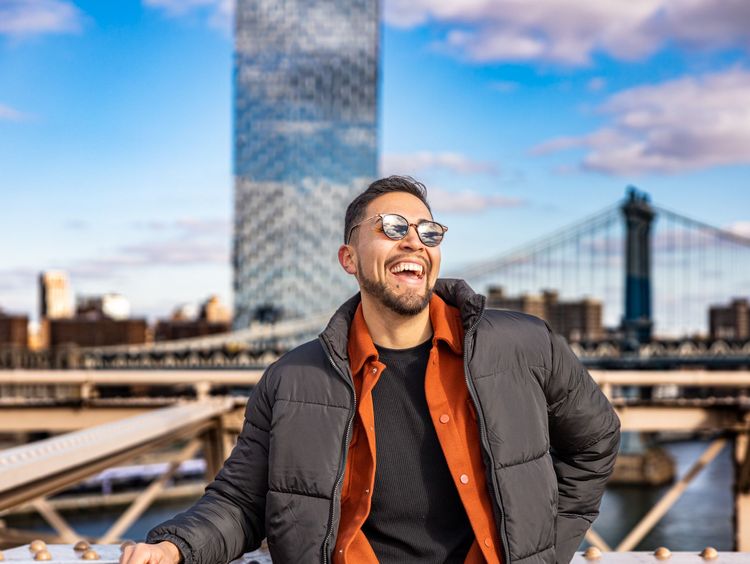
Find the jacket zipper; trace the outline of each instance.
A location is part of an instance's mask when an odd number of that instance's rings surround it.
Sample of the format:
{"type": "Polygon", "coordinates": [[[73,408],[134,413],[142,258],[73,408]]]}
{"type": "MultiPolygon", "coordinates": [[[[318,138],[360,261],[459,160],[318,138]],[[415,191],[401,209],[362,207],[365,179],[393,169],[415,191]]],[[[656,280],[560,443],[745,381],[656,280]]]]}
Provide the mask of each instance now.
{"type": "Polygon", "coordinates": [[[498,523],[499,531],[501,539],[501,549],[503,560],[503,564],[511,564],[511,560],[509,556],[507,535],[506,535],[504,523],[505,519],[503,506],[496,478],[494,467],[494,460],[489,446],[489,442],[484,422],[483,412],[479,403],[476,392],[470,376],[468,355],[470,339],[483,317],[484,311],[484,301],[483,301],[481,313],[476,321],[465,334],[464,347],[464,367],[466,384],[471,398],[477,412],[477,416],[482,447],[487,455],[491,465],[490,469],[492,494],[494,495],[496,503],[500,513],[500,523],[498,523]]]}
{"type": "Polygon", "coordinates": [[[321,337],[326,355],[329,361],[333,367],[349,386],[352,399],[352,407],[347,424],[344,440],[341,460],[338,473],[331,496],[331,507],[329,513],[329,519],[322,549],[322,564],[328,564],[328,548],[333,531],[333,524],[336,507],[336,494],[343,481],[352,425],[357,409],[357,398],[351,380],[347,378],[345,374],[335,363],[329,351],[329,347],[321,337]]]}

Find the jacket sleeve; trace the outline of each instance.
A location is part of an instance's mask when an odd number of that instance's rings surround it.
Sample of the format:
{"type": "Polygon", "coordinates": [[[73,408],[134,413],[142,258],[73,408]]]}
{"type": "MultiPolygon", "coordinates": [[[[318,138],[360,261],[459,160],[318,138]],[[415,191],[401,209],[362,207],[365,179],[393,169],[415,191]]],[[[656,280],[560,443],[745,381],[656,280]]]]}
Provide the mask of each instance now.
{"type": "Polygon", "coordinates": [[[234,449],[213,481],[208,485],[202,498],[186,511],[157,526],[148,533],[146,542],[155,543],[166,540],[173,542],[178,548],[185,564],[226,564],[244,553],[259,547],[265,535],[264,517],[268,482],[268,461],[269,435],[273,400],[271,396],[269,382],[273,364],[266,372],[251,394],[246,408],[244,424],[234,449]]]}
{"type": "Polygon", "coordinates": [[[613,471],[620,440],[620,422],[612,406],[562,337],[550,331],[552,364],[545,391],[547,396],[551,451],[558,482],[559,498],[556,526],[556,564],[568,564],[589,528],[597,516],[607,480],[613,471]]]}

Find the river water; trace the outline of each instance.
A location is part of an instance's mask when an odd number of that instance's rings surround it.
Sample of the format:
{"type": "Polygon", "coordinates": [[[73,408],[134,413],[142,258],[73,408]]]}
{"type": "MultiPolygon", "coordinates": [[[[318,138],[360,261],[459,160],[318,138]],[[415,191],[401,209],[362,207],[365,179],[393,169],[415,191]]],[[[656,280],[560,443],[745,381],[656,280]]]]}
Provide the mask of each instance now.
{"type": "MultiPolygon", "coordinates": [[[[699,551],[709,545],[721,550],[733,550],[733,527],[732,460],[731,446],[727,446],[719,455],[689,486],[680,499],[636,548],[636,550],[651,550],[663,545],[674,551],[699,551]]],[[[616,546],[648,510],[663,496],[668,487],[650,488],[639,486],[611,486],[602,501],[601,515],[593,527],[610,546],[616,546]]],[[[117,509],[99,509],[83,512],[67,513],[66,517],[77,532],[94,537],[101,535],[120,514],[117,509]]],[[[189,501],[154,504],[127,533],[125,537],[137,540],[143,539],[150,528],[189,506],[189,501]]],[[[681,477],[709,444],[702,441],[671,442],[663,446],[675,457],[678,471],[681,477]]],[[[50,530],[39,517],[10,516],[6,518],[7,526],[50,530]]]]}

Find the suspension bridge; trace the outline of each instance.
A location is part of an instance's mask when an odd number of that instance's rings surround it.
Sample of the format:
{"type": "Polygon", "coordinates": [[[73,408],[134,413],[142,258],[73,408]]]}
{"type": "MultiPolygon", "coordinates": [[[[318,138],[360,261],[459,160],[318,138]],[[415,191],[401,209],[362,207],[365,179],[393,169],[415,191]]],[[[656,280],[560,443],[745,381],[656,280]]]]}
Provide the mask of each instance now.
{"type": "MultiPolygon", "coordinates": [[[[652,203],[647,195],[630,186],[624,199],[586,218],[501,255],[448,273],[448,277],[464,278],[476,289],[490,295],[490,306],[527,310],[544,317],[571,342],[586,365],[608,368],[667,368],[688,364],[726,368],[746,366],[750,348],[750,314],[747,300],[750,289],[750,235],[710,225],[652,203]],[[726,306],[728,314],[712,316],[712,306],[726,306]],[[493,296],[503,296],[493,304],[493,296]]],[[[270,324],[255,324],[245,329],[209,337],[159,342],[143,345],[88,348],[64,347],[49,352],[0,351],[0,368],[85,368],[89,369],[152,368],[241,368],[265,366],[294,345],[315,336],[324,326],[332,312],[322,312],[317,315],[270,324]]]]}

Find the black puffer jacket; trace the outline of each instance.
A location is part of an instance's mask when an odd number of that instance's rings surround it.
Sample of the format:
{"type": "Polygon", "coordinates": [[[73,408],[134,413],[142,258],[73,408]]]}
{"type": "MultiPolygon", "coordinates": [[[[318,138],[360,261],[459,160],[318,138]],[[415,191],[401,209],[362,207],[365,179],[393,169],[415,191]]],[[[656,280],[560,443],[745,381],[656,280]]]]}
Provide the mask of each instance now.
{"type": "MultiPolygon", "coordinates": [[[[464,350],[466,381],[478,415],[482,447],[505,564],[541,564],[568,563],[598,511],[606,481],[613,468],[619,442],[619,421],[610,404],[562,339],[551,333],[548,326],[537,318],[517,312],[484,309],[485,299],[459,280],[439,280],[435,290],[446,302],[459,308],[465,330],[464,350]]],[[[300,346],[269,367],[248,402],[245,423],[234,450],[202,498],[192,508],[150,531],[148,541],[172,540],[180,549],[186,564],[222,564],[258,547],[266,535],[274,564],[330,562],[338,528],[341,486],[356,403],[347,356],[347,333],[359,300],[357,295],[340,307],[319,339],[300,346]]]]}

